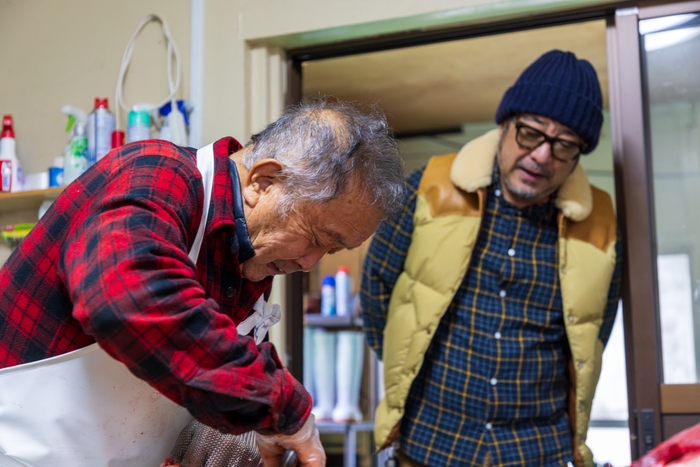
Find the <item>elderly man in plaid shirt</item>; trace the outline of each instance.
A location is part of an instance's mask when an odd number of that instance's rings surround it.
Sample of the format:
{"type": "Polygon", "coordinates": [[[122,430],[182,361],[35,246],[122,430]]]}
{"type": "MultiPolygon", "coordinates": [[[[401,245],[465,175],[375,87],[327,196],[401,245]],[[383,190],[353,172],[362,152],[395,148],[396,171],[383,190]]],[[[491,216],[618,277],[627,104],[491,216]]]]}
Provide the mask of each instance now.
{"type": "Polygon", "coordinates": [[[592,454],[585,444],[592,401],[600,370],[602,351],[610,335],[619,297],[622,255],[611,197],[589,183],[578,159],[596,148],[603,120],[601,89],[593,66],[570,53],[549,51],[530,65],[504,95],[495,117],[498,128],[468,143],[456,154],[432,157],[425,168],[410,175],[403,211],[377,231],[366,258],[361,297],[368,342],[383,359],[386,396],[377,409],[375,439],[382,448],[395,443],[400,466],[563,466],[593,466],[592,454]]]}
{"type": "MultiPolygon", "coordinates": [[[[195,419],[224,433],[258,432],[266,442],[260,445],[265,465],[276,465],[285,448],[296,451],[302,466],[325,466],[325,458],[310,411],[312,403],[309,393],[283,366],[272,345],[238,334],[239,325],[253,313],[255,304],[270,291],[273,276],[312,269],[324,254],[361,245],[404,195],[403,166],[383,115],[377,111],[363,112],[346,103],[322,100],[293,107],[243,147],[230,136],[213,143],[211,201],[208,205],[199,152],[154,139],[126,145],[108,154],[64,190],[0,271],[0,366],[3,370],[75,351],[97,342],[106,353],[172,401],[185,407],[195,419]],[[202,247],[195,263],[189,255],[204,212],[202,247]]],[[[143,465],[134,464],[95,460],[96,465],[143,465]]],[[[49,444],[48,449],[63,452],[71,448],[49,444]]],[[[5,455],[16,446],[3,446],[5,455]]],[[[80,458],[80,439],[74,457],[80,458]]],[[[0,396],[0,414],[6,408],[0,396]]],[[[85,432],[99,428],[85,425],[85,432]]]]}

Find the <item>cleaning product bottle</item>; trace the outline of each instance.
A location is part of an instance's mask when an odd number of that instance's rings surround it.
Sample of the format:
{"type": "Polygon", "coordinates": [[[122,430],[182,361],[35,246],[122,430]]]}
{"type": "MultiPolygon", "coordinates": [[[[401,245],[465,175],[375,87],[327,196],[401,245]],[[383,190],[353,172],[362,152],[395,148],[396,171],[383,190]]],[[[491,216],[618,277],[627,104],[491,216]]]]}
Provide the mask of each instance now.
{"type": "Polygon", "coordinates": [[[48,168],[49,180],[49,187],[60,187],[64,185],[64,163],[65,151],[64,156],[55,158],[52,166],[48,168]]]}
{"type": "Polygon", "coordinates": [[[188,145],[188,140],[187,129],[189,125],[188,114],[192,107],[188,100],[177,100],[175,104],[175,112],[172,111],[173,107],[173,102],[168,102],[159,108],[158,112],[163,118],[163,123],[158,136],[158,139],[169,141],[181,146],[188,145]]]}
{"type": "Polygon", "coordinates": [[[108,98],[101,98],[95,97],[94,109],[88,116],[87,127],[88,149],[88,157],[89,165],[93,164],[102,158],[111,149],[112,137],[112,133],[116,127],[116,123],[114,115],[109,111],[108,104],[108,98]]]}
{"type": "Polygon", "coordinates": [[[321,314],[324,316],[334,316],[336,313],[336,305],[335,280],[333,275],[326,275],[322,281],[321,294],[321,314]]]}
{"type": "Polygon", "coordinates": [[[114,149],[124,145],[125,135],[124,131],[120,130],[116,130],[112,132],[111,137],[111,148],[114,149]]]}
{"type": "Polygon", "coordinates": [[[1,191],[6,192],[14,192],[21,191],[22,187],[22,173],[20,164],[16,154],[16,144],[14,136],[13,123],[11,115],[4,115],[2,122],[2,131],[0,134],[0,163],[1,191]]]}
{"type": "Polygon", "coordinates": [[[147,139],[151,139],[150,130],[150,114],[145,110],[131,110],[128,115],[127,140],[128,143],[147,139]]]}
{"type": "Polygon", "coordinates": [[[338,268],[335,278],[336,308],[336,314],[339,316],[345,316],[349,314],[349,308],[351,292],[351,280],[349,274],[349,267],[342,265],[338,267],[338,268]]]}
{"type": "Polygon", "coordinates": [[[64,158],[64,183],[68,185],[81,175],[88,167],[88,144],[86,132],[87,115],[81,110],[71,106],[64,106],[62,110],[64,114],[68,114],[68,123],[66,129],[67,133],[72,130],[72,136],[64,158]]]}

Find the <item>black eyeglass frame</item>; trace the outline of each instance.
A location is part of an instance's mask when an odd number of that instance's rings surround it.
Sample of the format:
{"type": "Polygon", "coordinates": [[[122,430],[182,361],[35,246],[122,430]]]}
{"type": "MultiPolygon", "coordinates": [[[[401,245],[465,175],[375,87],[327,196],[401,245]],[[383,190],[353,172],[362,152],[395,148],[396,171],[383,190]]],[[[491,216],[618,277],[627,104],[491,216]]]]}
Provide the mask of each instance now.
{"type": "Polygon", "coordinates": [[[516,129],[515,138],[518,145],[529,150],[534,150],[546,142],[550,144],[550,152],[553,158],[561,162],[569,163],[578,159],[586,148],[587,147],[585,143],[577,144],[569,140],[549,136],[543,132],[524,123],[516,117],[513,117],[513,122],[516,129]],[[554,143],[561,142],[566,145],[571,145],[579,149],[578,153],[568,159],[560,157],[555,154],[554,143]],[[519,139],[520,131],[523,127],[537,134],[541,137],[541,141],[537,144],[531,147],[523,144],[519,139]]]}

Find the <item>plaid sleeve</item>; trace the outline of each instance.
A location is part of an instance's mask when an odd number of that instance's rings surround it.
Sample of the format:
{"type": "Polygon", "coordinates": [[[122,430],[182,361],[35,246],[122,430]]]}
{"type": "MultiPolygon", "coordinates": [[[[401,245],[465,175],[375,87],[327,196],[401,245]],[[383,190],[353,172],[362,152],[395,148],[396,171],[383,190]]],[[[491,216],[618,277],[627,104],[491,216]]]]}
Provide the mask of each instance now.
{"type": "Polygon", "coordinates": [[[618,230],[618,240],[615,245],[616,255],[616,263],[609,291],[606,310],[604,316],[604,320],[599,333],[599,338],[605,347],[609,339],[615,319],[619,303],[621,291],[622,271],[623,258],[622,247],[618,230]]]}
{"type": "Polygon", "coordinates": [[[291,433],[299,429],[311,410],[308,394],[283,366],[271,344],[256,346],[253,339],[239,336],[234,321],[220,310],[215,298],[207,298],[187,253],[201,216],[202,185],[191,161],[177,155],[162,156],[158,147],[146,145],[133,148],[139,153],[112,171],[112,180],[95,199],[89,215],[77,226],[64,253],[65,282],[73,305],[73,314],[87,334],[92,335],[106,352],[123,363],[135,374],[172,400],[184,406],[202,423],[233,433],[252,431],[291,433]]]}
{"type": "Polygon", "coordinates": [[[407,178],[406,194],[403,203],[403,207],[393,219],[381,223],[372,240],[365,259],[363,270],[362,284],[360,296],[363,313],[363,326],[369,346],[374,349],[380,359],[382,354],[383,334],[390,300],[393,288],[402,270],[407,252],[410,245],[413,228],[413,217],[415,209],[417,191],[424,169],[412,172],[407,178]]]}

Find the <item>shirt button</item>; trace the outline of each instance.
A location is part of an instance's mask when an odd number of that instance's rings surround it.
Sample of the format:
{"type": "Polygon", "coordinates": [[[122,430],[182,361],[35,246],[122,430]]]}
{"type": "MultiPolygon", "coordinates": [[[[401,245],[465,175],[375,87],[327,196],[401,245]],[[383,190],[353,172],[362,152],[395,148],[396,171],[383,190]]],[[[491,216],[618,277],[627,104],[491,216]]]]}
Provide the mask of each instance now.
{"type": "Polygon", "coordinates": [[[230,431],[227,427],[223,426],[221,427],[219,427],[218,430],[221,434],[229,434],[230,432],[230,431]]]}
{"type": "Polygon", "coordinates": [[[501,339],[502,336],[500,332],[496,332],[494,335],[495,339],[501,339]]]}
{"type": "Polygon", "coordinates": [[[497,385],[497,381],[498,382],[496,378],[491,378],[490,380],[490,384],[493,386],[497,385]]]}
{"type": "Polygon", "coordinates": [[[492,429],[492,425],[490,422],[485,424],[485,428],[486,430],[490,430],[492,429]]]}
{"type": "Polygon", "coordinates": [[[497,197],[500,197],[501,195],[501,191],[500,189],[496,189],[495,192],[494,192],[497,197]]]}
{"type": "Polygon", "coordinates": [[[504,297],[506,296],[506,292],[505,290],[501,290],[499,293],[500,297],[504,297]]]}
{"type": "Polygon", "coordinates": [[[511,257],[515,256],[515,252],[516,253],[514,249],[512,248],[510,249],[509,249],[507,253],[511,257]]]}
{"type": "Polygon", "coordinates": [[[567,318],[567,319],[569,322],[573,322],[574,321],[574,317],[571,315],[570,314],[567,318]]]}
{"type": "Polygon", "coordinates": [[[232,298],[235,294],[235,290],[236,291],[234,287],[228,287],[225,292],[225,293],[228,298],[232,298]]]}
{"type": "Polygon", "coordinates": [[[584,363],[580,361],[577,364],[578,369],[583,369],[584,365],[584,363]]]}

